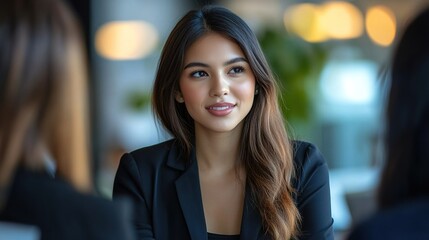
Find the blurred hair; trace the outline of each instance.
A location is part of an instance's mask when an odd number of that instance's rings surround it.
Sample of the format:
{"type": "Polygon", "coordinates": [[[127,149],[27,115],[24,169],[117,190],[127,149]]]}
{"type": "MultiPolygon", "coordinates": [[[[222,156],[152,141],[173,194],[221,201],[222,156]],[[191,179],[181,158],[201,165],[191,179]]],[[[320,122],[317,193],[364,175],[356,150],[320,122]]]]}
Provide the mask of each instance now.
{"type": "Polygon", "coordinates": [[[385,149],[387,157],[380,184],[378,200],[381,208],[387,208],[413,198],[424,196],[429,196],[429,8],[427,8],[414,19],[408,25],[399,41],[393,57],[391,73],[391,87],[388,102],[386,117],[387,124],[385,149]]]}
{"type": "Polygon", "coordinates": [[[50,154],[56,165],[56,175],[64,178],[81,190],[89,190],[90,183],[88,155],[87,90],[87,70],[81,33],[76,20],[66,5],[61,0],[9,0],[0,2],[0,181],[0,185],[7,186],[10,182],[14,171],[19,166],[35,169],[43,169],[45,156],[50,154]]]}
{"type": "Polygon", "coordinates": [[[243,133],[240,144],[240,159],[246,170],[247,180],[266,229],[271,236],[276,239],[288,239],[295,236],[298,232],[299,213],[294,203],[292,196],[294,190],[291,183],[294,172],[292,147],[290,143],[285,129],[284,120],[278,106],[277,89],[276,82],[259,45],[257,38],[245,22],[239,17],[225,8],[216,6],[206,6],[199,10],[192,10],[182,18],[173,29],[164,46],[159,63],[152,96],[153,110],[163,125],[176,139],[182,147],[185,155],[189,156],[195,139],[194,123],[185,106],[175,101],[175,93],[180,91],[179,82],[184,66],[184,59],[186,51],[197,39],[210,32],[217,32],[238,44],[245,55],[254,74],[259,94],[255,95],[253,106],[248,115],[244,120],[243,133]]]}

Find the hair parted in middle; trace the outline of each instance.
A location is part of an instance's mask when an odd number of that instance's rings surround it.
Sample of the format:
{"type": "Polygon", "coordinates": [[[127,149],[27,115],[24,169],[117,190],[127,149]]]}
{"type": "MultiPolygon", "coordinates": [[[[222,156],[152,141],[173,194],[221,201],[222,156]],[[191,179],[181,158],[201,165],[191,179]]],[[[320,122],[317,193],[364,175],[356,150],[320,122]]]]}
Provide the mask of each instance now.
{"type": "Polygon", "coordinates": [[[180,103],[175,100],[175,94],[180,91],[179,82],[184,66],[184,60],[187,49],[198,39],[208,33],[213,32],[220,34],[238,44],[245,56],[255,77],[256,85],[259,93],[255,96],[252,108],[245,118],[239,152],[239,159],[246,170],[246,180],[256,205],[261,215],[265,229],[274,239],[289,239],[297,236],[300,216],[292,196],[294,192],[291,182],[294,175],[293,154],[292,146],[286,131],[285,122],[278,105],[277,84],[258,42],[257,37],[244,20],[226,8],[219,6],[207,5],[198,10],[193,10],[187,13],[176,25],[169,36],[162,51],[153,88],[152,101],[154,113],[163,125],[178,142],[186,156],[190,154],[195,141],[194,122],[186,109],[185,104],[180,103]]]}

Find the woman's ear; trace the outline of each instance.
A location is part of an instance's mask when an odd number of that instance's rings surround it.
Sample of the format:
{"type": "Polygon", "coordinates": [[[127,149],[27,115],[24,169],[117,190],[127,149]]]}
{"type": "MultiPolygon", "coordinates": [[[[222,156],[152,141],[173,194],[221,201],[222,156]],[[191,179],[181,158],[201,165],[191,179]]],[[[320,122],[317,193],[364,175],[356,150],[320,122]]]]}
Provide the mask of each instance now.
{"type": "Polygon", "coordinates": [[[180,103],[184,103],[184,99],[182,93],[178,91],[175,93],[175,100],[180,103]]]}
{"type": "Polygon", "coordinates": [[[256,85],[254,95],[258,95],[259,93],[259,85],[256,85]]]}

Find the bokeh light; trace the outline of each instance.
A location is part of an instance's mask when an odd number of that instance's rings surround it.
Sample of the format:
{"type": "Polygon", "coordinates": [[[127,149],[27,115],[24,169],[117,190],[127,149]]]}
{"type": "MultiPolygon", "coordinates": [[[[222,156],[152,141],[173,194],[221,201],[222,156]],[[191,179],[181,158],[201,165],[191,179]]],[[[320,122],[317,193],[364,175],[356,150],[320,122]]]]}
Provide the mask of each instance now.
{"type": "Polygon", "coordinates": [[[287,30],[291,32],[296,34],[305,40],[309,42],[318,42],[327,40],[328,37],[320,24],[321,22],[321,11],[319,7],[314,4],[306,3],[304,4],[298,4],[291,7],[287,9],[284,13],[284,24],[287,30]]]}
{"type": "Polygon", "coordinates": [[[396,32],[396,19],[392,11],[388,8],[384,6],[379,5],[372,7],[367,11],[366,16],[366,20],[365,22],[367,33],[371,40],[375,43],[379,45],[387,47],[391,45],[395,38],[396,32]]]}
{"type": "Polygon", "coordinates": [[[335,1],[331,2],[328,2],[321,5],[308,3],[298,4],[292,6],[285,10],[284,15],[284,25],[289,32],[296,34],[308,42],[319,42],[331,39],[350,39],[359,37],[362,35],[364,26],[363,16],[360,10],[351,3],[339,1],[335,1]]]}
{"type": "Polygon", "coordinates": [[[113,60],[127,60],[143,58],[152,52],[155,48],[158,42],[158,32],[151,24],[143,21],[117,21],[113,22],[108,22],[97,30],[95,37],[95,46],[98,53],[105,58],[113,60]]]}
{"type": "Polygon", "coordinates": [[[362,14],[359,9],[350,3],[346,2],[335,1],[333,2],[328,2],[319,7],[322,9],[322,17],[321,19],[323,28],[326,33],[330,38],[337,39],[349,39],[356,38],[362,35],[363,31],[363,18],[362,14]]]}

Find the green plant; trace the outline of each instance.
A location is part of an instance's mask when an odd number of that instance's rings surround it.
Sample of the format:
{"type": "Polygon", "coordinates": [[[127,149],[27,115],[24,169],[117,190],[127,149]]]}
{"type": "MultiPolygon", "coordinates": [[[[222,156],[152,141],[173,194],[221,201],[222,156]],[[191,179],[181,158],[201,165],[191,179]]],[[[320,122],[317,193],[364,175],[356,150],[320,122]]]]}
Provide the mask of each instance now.
{"type": "Polygon", "coordinates": [[[287,120],[292,123],[299,121],[307,121],[312,110],[312,95],[317,87],[317,81],[319,78],[322,68],[326,62],[327,52],[320,44],[315,44],[309,43],[295,36],[290,35],[282,28],[266,28],[259,35],[259,41],[266,57],[272,69],[278,80],[281,89],[280,96],[280,105],[287,120]]]}
{"type": "Polygon", "coordinates": [[[145,91],[134,90],[127,95],[127,98],[126,103],[129,108],[134,111],[140,111],[150,104],[151,99],[151,95],[145,91]]]}

